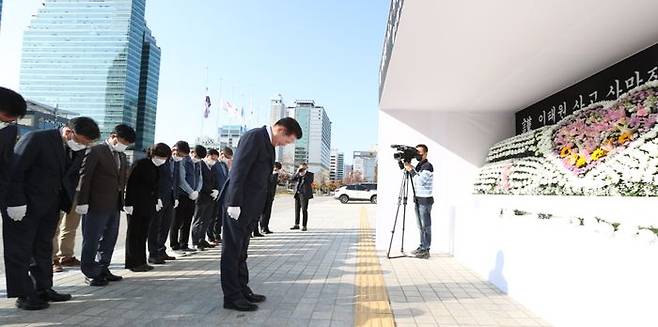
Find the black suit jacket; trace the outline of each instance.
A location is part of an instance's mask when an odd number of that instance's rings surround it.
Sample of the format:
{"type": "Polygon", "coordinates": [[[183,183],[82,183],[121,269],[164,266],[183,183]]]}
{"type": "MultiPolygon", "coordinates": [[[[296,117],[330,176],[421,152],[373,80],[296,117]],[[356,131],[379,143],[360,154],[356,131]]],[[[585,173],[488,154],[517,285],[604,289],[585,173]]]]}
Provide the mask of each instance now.
{"type": "Polygon", "coordinates": [[[313,193],[312,184],[314,180],[314,174],[308,170],[303,176],[297,173],[292,177],[292,181],[297,183],[295,187],[296,193],[300,193],[307,199],[313,199],[313,193]]]}
{"type": "Polygon", "coordinates": [[[274,149],[266,127],[251,129],[241,137],[234,158],[232,168],[229,173],[227,184],[221,195],[226,196],[225,207],[237,206],[241,208],[241,214],[237,222],[244,229],[259,218],[264,209],[268,194],[269,177],[272,173],[274,164],[274,149]]]}
{"type": "Polygon", "coordinates": [[[26,134],[16,144],[10,170],[9,184],[7,192],[7,207],[28,205],[28,214],[39,214],[51,209],[54,204],[61,210],[66,212],[70,211],[73,201],[75,186],[78,178],[80,163],[83,157],[83,150],[76,153],[66,146],[58,129],[33,131],[26,134]]]}
{"type": "Polygon", "coordinates": [[[173,205],[178,196],[179,168],[180,167],[177,162],[170,158],[162,165],[158,167],[159,173],[159,195],[163,202],[163,205],[173,205]]]}
{"type": "Polygon", "coordinates": [[[0,130],[0,208],[4,206],[5,196],[8,186],[10,165],[13,154],[17,136],[17,125],[13,124],[0,130]]]}
{"type": "Polygon", "coordinates": [[[128,179],[126,190],[125,206],[133,206],[133,216],[150,216],[156,213],[155,208],[159,194],[159,171],[158,167],[154,165],[150,158],[144,158],[135,162],[128,179]]]}
{"type": "Polygon", "coordinates": [[[198,201],[206,203],[214,201],[214,200],[211,196],[212,191],[215,190],[219,191],[220,189],[219,184],[218,186],[217,170],[209,167],[203,160],[198,163],[200,166],[202,178],[202,187],[199,193],[198,201]]]}
{"type": "Polygon", "coordinates": [[[91,150],[84,161],[80,173],[80,181],[78,197],[78,205],[89,204],[89,210],[105,212],[117,210],[121,210],[123,206],[123,197],[129,169],[125,153],[118,153],[121,162],[118,170],[117,163],[110,147],[105,141],[91,148],[91,150]]]}

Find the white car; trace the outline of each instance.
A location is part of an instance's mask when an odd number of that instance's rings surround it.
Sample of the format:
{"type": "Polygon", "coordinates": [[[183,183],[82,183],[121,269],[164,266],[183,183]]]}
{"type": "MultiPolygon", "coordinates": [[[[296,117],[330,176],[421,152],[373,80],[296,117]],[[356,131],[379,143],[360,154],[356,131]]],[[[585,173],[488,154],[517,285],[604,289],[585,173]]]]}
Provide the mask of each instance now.
{"type": "Polygon", "coordinates": [[[350,201],[369,201],[375,204],[377,203],[377,184],[362,183],[360,184],[356,184],[343,186],[336,190],[334,194],[334,198],[339,200],[343,204],[347,203],[350,201]]]}

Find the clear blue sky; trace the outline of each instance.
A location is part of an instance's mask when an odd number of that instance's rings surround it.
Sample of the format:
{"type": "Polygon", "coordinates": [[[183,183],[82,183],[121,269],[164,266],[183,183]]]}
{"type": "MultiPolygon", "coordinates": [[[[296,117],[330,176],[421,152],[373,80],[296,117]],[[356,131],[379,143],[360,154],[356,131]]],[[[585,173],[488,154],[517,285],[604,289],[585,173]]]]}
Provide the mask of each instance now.
{"type": "MultiPolygon", "coordinates": [[[[351,151],[368,149],[377,142],[378,70],[389,5],[388,0],[364,1],[293,0],[279,1],[245,0],[237,1],[219,0],[170,1],[148,0],[146,18],[162,50],[156,141],[174,142],[179,139],[192,139],[199,134],[206,83],[206,67],[208,67],[209,87],[215,110],[219,108],[219,85],[222,78],[222,95],[233,102],[247,105],[251,94],[259,124],[266,124],[269,114],[269,99],[280,92],[288,104],[297,99],[312,99],[326,108],[332,123],[332,146],[345,152],[347,161],[351,163],[351,151]]],[[[0,70],[8,73],[0,75],[0,85],[17,88],[22,34],[42,0],[5,0],[0,35],[0,46],[4,64],[0,64],[0,70]]],[[[204,129],[207,134],[216,126],[218,118],[212,117],[204,122],[204,129]]],[[[232,123],[228,118],[220,116],[219,123],[232,123]]]]}

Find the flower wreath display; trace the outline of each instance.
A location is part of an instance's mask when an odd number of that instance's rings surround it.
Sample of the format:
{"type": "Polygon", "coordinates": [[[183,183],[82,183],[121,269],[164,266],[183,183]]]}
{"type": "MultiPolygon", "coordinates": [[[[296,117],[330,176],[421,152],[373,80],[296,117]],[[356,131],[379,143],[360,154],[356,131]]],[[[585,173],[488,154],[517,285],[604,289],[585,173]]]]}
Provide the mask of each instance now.
{"type": "Polygon", "coordinates": [[[530,131],[499,142],[490,148],[485,165],[480,169],[474,185],[474,192],[480,194],[543,195],[601,195],[658,196],[658,81],[652,81],[626,92],[615,101],[605,101],[593,103],[566,117],[557,124],[530,131]]]}

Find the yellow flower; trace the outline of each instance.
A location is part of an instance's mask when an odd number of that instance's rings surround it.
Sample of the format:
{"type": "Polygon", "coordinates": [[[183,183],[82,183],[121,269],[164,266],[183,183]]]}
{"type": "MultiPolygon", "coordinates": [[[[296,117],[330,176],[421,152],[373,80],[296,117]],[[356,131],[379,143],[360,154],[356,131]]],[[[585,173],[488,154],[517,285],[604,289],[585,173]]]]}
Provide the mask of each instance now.
{"type": "Polygon", "coordinates": [[[564,158],[570,155],[571,153],[571,147],[569,146],[565,146],[561,149],[560,153],[560,157],[563,158],[564,158]]]}
{"type": "Polygon", "coordinates": [[[579,157],[580,156],[576,153],[574,153],[569,156],[569,164],[571,165],[575,165],[579,157]]]}
{"type": "Polygon", "coordinates": [[[586,165],[587,163],[586,158],[584,156],[580,155],[578,155],[578,159],[576,161],[576,167],[580,168],[586,165]]]}
{"type": "Polygon", "coordinates": [[[591,155],[591,159],[594,161],[598,160],[607,155],[607,152],[604,150],[600,148],[597,148],[591,155]]]}
{"type": "Polygon", "coordinates": [[[632,133],[628,131],[625,131],[619,136],[618,141],[621,144],[623,144],[629,141],[632,135],[632,133]]]}

